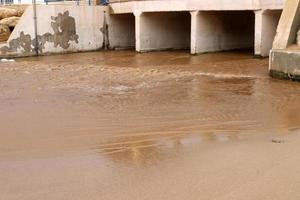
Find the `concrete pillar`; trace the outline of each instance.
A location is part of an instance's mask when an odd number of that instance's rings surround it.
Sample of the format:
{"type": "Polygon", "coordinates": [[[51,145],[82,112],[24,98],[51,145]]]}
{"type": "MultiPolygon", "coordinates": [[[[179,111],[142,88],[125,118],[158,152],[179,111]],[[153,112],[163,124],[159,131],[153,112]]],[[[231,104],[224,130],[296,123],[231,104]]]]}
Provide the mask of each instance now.
{"type": "Polygon", "coordinates": [[[220,20],[218,20],[217,16],[214,15],[210,12],[200,11],[196,11],[191,13],[191,21],[192,19],[191,26],[191,54],[210,52],[221,50],[218,46],[220,45],[219,41],[218,40],[218,33],[217,29],[220,25],[220,20]]]}
{"type": "Polygon", "coordinates": [[[141,52],[141,17],[143,13],[139,11],[135,11],[134,13],[135,19],[135,48],[137,52],[141,52]]]}
{"type": "Polygon", "coordinates": [[[287,48],[291,44],[295,43],[296,39],[296,34],[299,28],[300,20],[300,0],[286,0],[285,5],[278,27],[276,36],[274,40],[273,47],[273,49],[283,49],[287,48]]]}
{"type": "Polygon", "coordinates": [[[190,43],[191,41],[190,48],[190,53],[192,54],[196,54],[197,52],[197,34],[198,32],[197,19],[199,12],[200,11],[192,11],[190,12],[191,16],[191,38],[190,43]]]}
{"type": "Polygon", "coordinates": [[[255,55],[264,57],[268,56],[270,51],[272,48],[272,46],[276,32],[276,30],[279,20],[281,14],[281,10],[258,10],[253,12],[255,12],[255,55]]]}
{"type": "Polygon", "coordinates": [[[254,14],[248,11],[191,11],[191,54],[211,52],[239,49],[245,49],[253,47],[254,41],[254,14]]]}
{"type": "Polygon", "coordinates": [[[258,11],[254,11],[255,15],[255,49],[254,51],[256,56],[262,56],[262,47],[263,39],[262,35],[263,29],[263,10],[256,10],[258,11]]]}

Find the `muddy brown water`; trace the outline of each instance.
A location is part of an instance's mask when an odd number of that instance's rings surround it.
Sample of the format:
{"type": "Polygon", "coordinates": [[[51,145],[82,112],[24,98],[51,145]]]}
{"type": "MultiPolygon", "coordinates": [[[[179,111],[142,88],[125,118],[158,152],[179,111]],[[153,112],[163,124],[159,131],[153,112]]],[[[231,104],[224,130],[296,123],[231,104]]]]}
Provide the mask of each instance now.
{"type": "Polygon", "coordinates": [[[202,166],[207,159],[205,152],[229,143],[238,144],[251,139],[271,135],[281,135],[297,132],[300,127],[300,83],[271,79],[268,75],[268,59],[255,59],[249,52],[235,52],[217,53],[191,56],[186,52],[160,52],[140,54],[129,51],[99,52],[61,55],[18,59],[14,62],[0,62],[0,199],[131,199],[198,199],[200,193],[209,199],[216,198],[212,175],[208,182],[198,183],[205,172],[201,173],[190,166],[202,166]],[[204,188],[200,191],[197,185],[204,188]]]}

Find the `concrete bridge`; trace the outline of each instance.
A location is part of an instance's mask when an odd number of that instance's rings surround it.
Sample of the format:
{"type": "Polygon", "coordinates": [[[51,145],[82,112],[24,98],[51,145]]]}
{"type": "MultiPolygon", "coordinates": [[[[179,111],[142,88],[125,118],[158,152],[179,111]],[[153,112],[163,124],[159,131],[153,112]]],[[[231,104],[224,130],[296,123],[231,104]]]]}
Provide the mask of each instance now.
{"type": "Polygon", "coordinates": [[[268,56],[276,33],[276,29],[284,6],[284,0],[154,0],[134,1],[112,0],[110,6],[84,5],[38,5],[36,9],[30,5],[17,25],[6,43],[0,45],[0,57],[42,55],[46,54],[97,50],[104,49],[118,49],[135,48],[137,52],[142,52],[171,49],[188,49],[192,54],[221,51],[240,49],[253,49],[256,56],[268,56]]]}
{"type": "Polygon", "coordinates": [[[119,48],[125,48],[134,45],[137,52],[143,52],[156,50],[173,49],[190,49],[191,54],[203,53],[237,49],[254,49],[255,55],[262,56],[268,56],[273,42],[279,20],[284,4],[284,0],[184,0],[170,0],[130,1],[126,2],[113,0],[111,4],[111,26],[119,30],[113,32],[120,35],[115,35],[111,38],[118,38],[118,40],[111,42],[112,47],[119,48]],[[126,37],[121,36],[125,33],[126,37]]]}

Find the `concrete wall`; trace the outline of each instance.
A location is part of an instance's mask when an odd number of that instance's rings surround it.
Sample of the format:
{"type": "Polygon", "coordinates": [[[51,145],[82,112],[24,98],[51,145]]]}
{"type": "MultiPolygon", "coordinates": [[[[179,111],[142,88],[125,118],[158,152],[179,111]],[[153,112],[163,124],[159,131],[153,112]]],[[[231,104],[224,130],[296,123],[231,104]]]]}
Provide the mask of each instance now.
{"type": "Polygon", "coordinates": [[[135,16],[132,14],[120,14],[116,15],[110,15],[109,20],[109,28],[110,48],[113,49],[122,49],[135,48],[135,16]]]}
{"type": "MultiPolygon", "coordinates": [[[[104,45],[108,45],[108,33],[106,25],[108,8],[99,6],[83,6],[61,5],[37,5],[37,27],[38,49],[39,54],[61,53],[68,52],[89,51],[104,48],[104,45]]],[[[12,33],[7,43],[0,47],[0,54],[2,57],[9,56],[28,56],[36,54],[36,39],[33,16],[33,7],[29,6],[12,33]]]]}
{"type": "Polygon", "coordinates": [[[250,11],[201,11],[197,12],[192,12],[192,30],[191,51],[192,54],[199,53],[211,52],[227,50],[252,48],[254,45],[254,13],[250,11]]]}
{"type": "Polygon", "coordinates": [[[136,21],[136,36],[137,43],[136,50],[139,52],[150,51],[154,50],[175,49],[189,49],[190,45],[190,30],[191,18],[189,12],[159,12],[155,13],[135,13],[136,21]]]}
{"type": "Polygon", "coordinates": [[[255,11],[255,55],[265,57],[269,56],[269,53],[272,48],[273,43],[279,21],[282,11],[280,10],[257,10],[259,11],[255,11]]]}
{"type": "Polygon", "coordinates": [[[270,54],[270,74],[272,77],[286,79],[290,79],[300,81],[300,64],[299,66],[300,60],[300,55],[299,51],[295,51],[291,50],[292,51],[286,50],[272,50],[270,54]]]}

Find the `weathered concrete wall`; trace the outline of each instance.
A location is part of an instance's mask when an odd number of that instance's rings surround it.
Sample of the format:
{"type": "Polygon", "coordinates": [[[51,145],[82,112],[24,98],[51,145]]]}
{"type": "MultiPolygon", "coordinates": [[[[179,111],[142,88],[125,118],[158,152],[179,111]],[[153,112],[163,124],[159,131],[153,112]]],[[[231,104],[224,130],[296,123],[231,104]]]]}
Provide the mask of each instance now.
{"type": "Polygon", "coordinates": [[[286,50],[272,50],[270,54],[270,75],[273,77],[286,79],[290,79],[300,81],[300,51],[286,50]]]}
{"type": "Polygon", "coordinates": [[[154,13],[141,13],[135,14],[136,20],[136,36],[137,43],[136,50],[139,52],[168,49],[189,49],[190,45],[190,27],[191,19],[189,12],[158,12],[154,13]]]}
{"type": "Polygon", "coordinates": [[[270,51],[272,47],[278,24],[282,11],[280,10],[257,10],[259,11],[255,11],[255,55],[265,57],[269,56],[270,51]]]}
{"type": "MultiPolygon", "coordinates": [[[[106,25],[108,8],[99,6],[83,6],[61,5],[37,5],[37,28],[38,50],[38,54],[60,53],[69,52],[88,51],[100,49],[109,44],[107,27],[106,25]]],[[[15,28],[7,43],[0,47],[0,53],[2,57],[9,56],[28,56],[36,54],[36,39],[33,16],[33,7],[30,5],[15,28]]]]}
{"type": "Polygon", "coordinates": [[[298,0],[288,0],[285,5],[276,33],[276,34],[273,45],[273,49],[284,49],[295,42],[296,38],[296,34],[299,28],[300,22],[300,1],[298,0]]]}
{"type": "Polygon", "coordinates": [[[270,75],[273,77],[288,79],[296,80],[300,81],[300,47],[296,45],[296,38],[297,32],[300,27],[300,0],[288,0],[285,5],[282,15],[280,19],[272,49],[270,55],[270,65],[269,63],[270,75]]]}
{"type": "Polygon", "coordinates": [[[110,15],[109,20],[109,28],[110,48],[113,49],[122,49],[135,48],[135,16],[132,14],[120,14],[116,15],[110,15]]]}
{"type": "Polygon", "coordinates": [[[211,52],[228,50],[237,49],[241,49],[252,48],[254,45],[254,13],[250,11],[201,11],[197,12],[192,12],[192,30],[191,51],[192,54],[199,53],[211,52]]]}
{"type": "MultiPolygon", "coordinates": [[[[111,5],[111,9],[102,6],[44,5],[37,6],[37,38],[38,42],[36,46],[36,39],[33,16],[33,8],[29,7],[23,16],[6,44],[0,45],[0,56],[4,57],[11,56],[23,56],[36,55],[36,48],[39,54],[62,53],[68,52],[89,51],[101,49],[119,49],[135,47],[138,52],[167,49],[191,49],[191,53],[200,53],[236,49],[250,48],[254,46],[254,15],[252,10],[258,9],[262,3],[273,8],[280,6],[281,0],[247,0],[243,1],[231,0],[213,0],[209,1],[199,0],[182,1],[176,0],[165,0],[151,1],[143,2],[116,3],[111,5]],[[111,14],[111,12],[121,13],[125,10],[125,14],[111,14]],[[149,10],[156,11],[166,10],[164,12],[149,12],[149,10]],[[202,11],[193,11],[197,8],[202,11]],[[231,11],[223,11],[227,9],[231,11]],[[242,11],[239,9],[247,9],[242,11]]],[[[261,55],[266,56],[269,49],[278,17],[276,11],[268,11],[260,16],[255,35],[257,37],[255,41],[256,52],[261,55]]]]}

